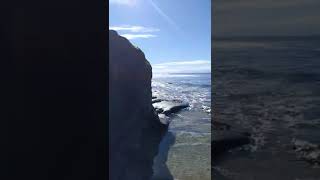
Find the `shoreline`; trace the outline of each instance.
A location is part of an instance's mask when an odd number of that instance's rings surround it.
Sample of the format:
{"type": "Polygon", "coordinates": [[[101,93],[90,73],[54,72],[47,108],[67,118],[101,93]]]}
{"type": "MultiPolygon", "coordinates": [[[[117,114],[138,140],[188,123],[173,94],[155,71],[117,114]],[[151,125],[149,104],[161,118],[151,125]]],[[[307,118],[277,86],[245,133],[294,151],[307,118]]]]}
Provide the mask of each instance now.
{"type": "MultiPolygon", "coordinates": [[[[155,104],[162,102],[157,102],[157,99],[162,99],[162,97],[167,97],[162,100],[184,103],[188,103],[190,107],[185,107],[174,113],[168,115],[169,126],[166,134],[160,144],[159,153],[155,160],[154,170],[155,174],[152,180],[171,180],[175,179],[190,180],[198,180],[199,178],[203,180],[211,180],[211,171],[210,169],[211,163],[208,158],[211,154],[210,150],[211,144],[210,113],[206,112],[202,107],[199,107],[201,103],[194,104],[194,102],[178,100],[176,99],[184,99],[177,96],[185,96],[187,92],[182,93],[178,90],[176,95],[172,96],[176,98],[169,98],[166,94],[175,89],[174,87],[179,85],[179,83],[172,82],[172,84],[166,84],[169,79],[162,83],[170,86],[168,87],[164,86],[162,90],[154,89],[155,93],[153,93],[155,104]],[[164,90],[166,93],[161,94],[164,90]]],[[[158,85],[161,87],[161,84],[155,84],[158,85]]],[[[156,109],[159,106],[155,105],[156,109]]]]}

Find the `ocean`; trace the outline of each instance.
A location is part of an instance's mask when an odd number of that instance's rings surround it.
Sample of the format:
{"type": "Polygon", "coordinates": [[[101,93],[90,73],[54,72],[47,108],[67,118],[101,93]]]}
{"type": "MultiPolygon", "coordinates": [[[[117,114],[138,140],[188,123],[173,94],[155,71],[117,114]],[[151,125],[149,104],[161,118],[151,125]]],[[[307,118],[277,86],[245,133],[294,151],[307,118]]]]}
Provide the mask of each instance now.
{"type": "MultiPolygon", "coordinates": [[[[239,38],[219,39],[213,40],[213,49],[212,72],[214,77],[213,84],[213,99],[214,118],[218,121],[227,123],[237,128],[250,132],[252,136],[253,142],[245,147],[231,152],[221,160],[213,163],[213,170],[227,179],[236,180],[268,180],[273,179],[278,180],[303,180],[320,179],[320,169],[316,163],[307,162],[304,156],[310,152],[299,153],[294,147],[295,142],[299,141],[317,147],[320,143],[320,37],[274,37],[272,38],[239,38]]],[[[313,158],[320,160],[320,151],[315,148],[312,152],[313,158]]]]}
{"type": "Polygon", "coordinates": [[[153,74],[152,87],[153,95],[160,99],[171,100],[180,100],[189,103],[189,107],[180,111],[170,116],[170,125],[167,133],[161,142],[158,155],[155,159],[154,172],[154,180],[171,180],[175,179],[182,180],[207,180],[211,179],[211,110],[211,74],[153,74]]]}

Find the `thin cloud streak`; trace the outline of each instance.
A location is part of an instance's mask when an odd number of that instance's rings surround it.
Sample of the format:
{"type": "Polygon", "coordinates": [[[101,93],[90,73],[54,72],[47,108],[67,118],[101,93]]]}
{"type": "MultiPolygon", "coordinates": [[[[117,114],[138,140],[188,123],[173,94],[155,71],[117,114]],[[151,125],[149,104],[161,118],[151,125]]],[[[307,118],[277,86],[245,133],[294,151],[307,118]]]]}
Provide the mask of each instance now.
{"type": "Polygon", "coordinates": [[[153,71],[153,73],[157,74],[174,73],[210,73],[211,71],[211,61],[203,60],[194,60],[192,61],[174,61],[165,63],[161,63],[152,65],[153,71]]]}
{"type": "Polygon", "coordinates": [[[148,1],[152,6],[159,14],[160,15],[170,24],[173,26],[178,30],[180,30],[180,29],[176,23],[167,15],[161,10],[163,9],[160,9],[158,5],[152,0],[148,0],[148,1]]]}
{"type": "Polygon", "coordinates": [[[140,38],[145,39],[157,37],[156,35],[150,34],[119,34],[122,36],[130,40],[134,39],[138,39],[140,38]]]}
{"type": "Polygon", "coordinates": [[[122,25],[124,26],[111,26],[108,28],[113,30],[120,31],[126,31],[134,33],[142,33],[153,32],[157,32],[161,30],[159,29],[150,27],[138,26],[122,25]]]}

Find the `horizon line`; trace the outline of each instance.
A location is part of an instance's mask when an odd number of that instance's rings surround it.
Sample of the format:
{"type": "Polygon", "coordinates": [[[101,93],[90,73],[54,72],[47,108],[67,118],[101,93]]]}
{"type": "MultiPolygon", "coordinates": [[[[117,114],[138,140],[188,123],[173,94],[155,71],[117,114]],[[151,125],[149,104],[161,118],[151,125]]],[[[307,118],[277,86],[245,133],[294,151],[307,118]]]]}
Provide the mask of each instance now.
{"type": "Polygon", "coordinates": [[[230,35],[216,36],[212,35],[211,38],[211,40],[225,40],[229,39],[246,38],[316,38],[314,37],[320,38],[320,34],[313,34],[311,35],[230,35]]]}

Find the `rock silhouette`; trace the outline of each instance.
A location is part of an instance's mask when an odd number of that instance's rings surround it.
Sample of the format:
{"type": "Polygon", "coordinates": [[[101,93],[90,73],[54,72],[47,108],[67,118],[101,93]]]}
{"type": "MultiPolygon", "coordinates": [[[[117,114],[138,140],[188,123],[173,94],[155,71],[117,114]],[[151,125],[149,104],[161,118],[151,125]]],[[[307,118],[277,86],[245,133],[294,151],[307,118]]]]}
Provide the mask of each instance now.
{"type": "Polygon", "coordinates": [[[157,153],[160,142],[167,129],[167,124],[162,124],[152,105],[152,93],[151,88],[152,68],[141,50],[135,47],[125,38],[118,35],[116,31],[110,30],[109,33],[109,159],[109,179],[116,180],[149,180],[153,172],[152,168],[153,164],[153,160],[157,153]]]}

